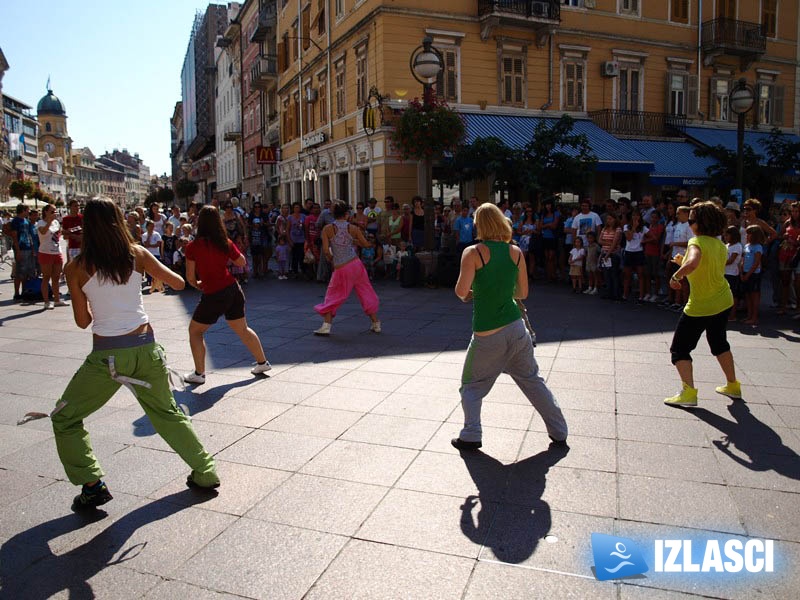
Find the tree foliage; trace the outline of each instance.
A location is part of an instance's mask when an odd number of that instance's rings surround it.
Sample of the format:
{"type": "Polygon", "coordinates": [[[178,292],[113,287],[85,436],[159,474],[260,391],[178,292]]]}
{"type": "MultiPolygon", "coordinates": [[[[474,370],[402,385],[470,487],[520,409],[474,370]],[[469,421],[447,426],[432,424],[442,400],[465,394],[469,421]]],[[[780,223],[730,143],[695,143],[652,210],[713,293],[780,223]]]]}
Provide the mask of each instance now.
{"type": "Polygon", "coordinates": [[[443,100],[433,97],[425,104],[418,99],[412,100],[395,123],[395,128],[391,135],[391,142],[403,159],[420,159],[437,157],[445,152],[454,151],[463,140],[465,133],[465,125],[459,114],[448,106],[443,100]]]}
{"type": "Polygon", "coordinates": [[[27,196],[33,197],[34,192],[36,188],[32,182],[27,179],[14,179],[9,185],[8,190],[9,196],[23,200],[27,196]]]}
{"type": "Polygon", "coordinates": [[[194,196],[198,192],[199,188],[198,183],[188,180],[187,178],[183,178],[177,182],[175,191],[178,197],[183,198],[188,198],[194,196]]]}
{"type": "Polygon", "coordinates": [[[168,206],[173,204],[175,198],[175,194],[172,189],[168,188],[159,188],[156,193],[156,201],[160,203],[163,206],[168,206]]]}
{"type": "Polygon", "coordinates": [[[547,195],[566,190],[581,190],[588,185],[597,160],[585,135],[573,133],[574,119],[565,114],[555,122],[540,120],[535,127],[531,140],[522,148],[512,149],[497,137],[477,138],[472,144],[461,146],[455,154],[447,169],[445,178],[451,183],[479,180],[494,176],[493,191],[509,190],[517,196],[542,194],[547,195]]]}

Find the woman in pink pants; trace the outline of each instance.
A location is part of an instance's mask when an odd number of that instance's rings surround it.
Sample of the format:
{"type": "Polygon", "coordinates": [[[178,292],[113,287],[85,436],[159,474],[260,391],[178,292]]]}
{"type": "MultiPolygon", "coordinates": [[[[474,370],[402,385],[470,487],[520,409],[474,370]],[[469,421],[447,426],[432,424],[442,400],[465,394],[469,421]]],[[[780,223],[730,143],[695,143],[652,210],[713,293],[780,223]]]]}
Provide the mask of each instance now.
{"type": "Polygon", "coordinates": [[[330,336],[332,322],[338,309],[347,299],[354,287],[364,311],[371,320],[371,332],[381,333],[381,325],[377,315],[379,300],[370,282],[366,269],[356,253],[354,243],[362,248],[370,245],[358,227],[347,222],[349,208],[342,200],[334,202],[333,211],[334,223],[325,226],[321,235],[323,252],[334,268],[333,275],[328,286],[324,302],[313,307],[324,319],[322,326],[313,333],[317,335],[330,336]]]}

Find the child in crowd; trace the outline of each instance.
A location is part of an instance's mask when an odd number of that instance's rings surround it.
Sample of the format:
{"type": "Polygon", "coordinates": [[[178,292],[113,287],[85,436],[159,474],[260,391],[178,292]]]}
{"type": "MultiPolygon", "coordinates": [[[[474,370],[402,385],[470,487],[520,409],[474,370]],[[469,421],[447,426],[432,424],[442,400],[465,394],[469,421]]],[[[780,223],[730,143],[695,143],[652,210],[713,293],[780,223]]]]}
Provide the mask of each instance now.
{"type": "Polygon", "coordinates": [[[186,223],[186,224],[181,225],[180,237],[186,238],[190,241],[194,240],[193,232],[193,228],[191,224],[186,223]]]}
{"type": "Polygon", "coordinates": [[[741,260],[743,249],[741,243],[741,237],[739,228],[735,226],[728,226],[724,234],[727,250],[727,260],[725,268],[725,277],[728,282],[734,298],[734,305],[730,311],[729,321],[736,321],[736,303],[741,297],[741,282],[740,278],[741,260]]]}
{"type": "Polygon", "coordinates": [[[758,323],[761,294],[760,290],[761,282],[761,263],[763,252],[763,244],[765,237],[763,231],[759,225],[751,225],[746,228],[746,244],[744,248],[741,280],[747,309],[747,315],[743,323],[756,327],[758,323]]]}
{"type": "Polygon", "coordinates": [[[401,278],[402,263],[402,259],[409,256],[410,254],[407,248],[407,244],[405,240],[400,241],[399,251],[396,254],[396,278],[399,282],[401,278]]]}
{"type": "Polygon", "coordinates": [[[360,258],[366,269],[370,280],[374,279],[375,270],[375,266],[379,259],[380,248],[379,248],[374,235],[370,234],[367,237],[367,241],[369,242],[370,246],[360,249],[360,258]]]}
{"type": "Polygon", "coordinates": [[[188,238],[182,237],[177,239],[176,244],[176,248],[172,256],[172,262],[171,269],[183,277],[185,274],[185,247],[190,241],[188,238]]]}
{"type": "MultiPolygon", "coordinates": [[[[142,245],[160,261],[163,254],[163,242],[162,237],[155,229],[155,225],[154,221],[148,219],[146,222],[146,231],[142,238],[142,245]]],[[[162,281],[152,277],[151,282],[150,293],[160,292],[164,292],[164,285],[162,281]]]]}
{"type": "Polygon", "coordinates": [[[397,248],[394,246],[388,238],[386,242],[383,246],[383,263],[385,271],[385,278],[387,279],[396,271],[395,266],[397,248]]]}
{"type": "Polygon", "coordinates": [[[278,265],[278,280],[287,280],[288,278],[287,271],[290,249],[286,235],[281,235],[279,238],[277,248],[276,246],[275,254],[278,265]]]}
{"type": "Polygon", "coordinates": [[[177,248],[177,237],[174,233],[174,224],[168,221],[164,226],[164,235],[162,236],[163,246],[162,263],[166,266],[171,268],[174,254],[177,248]]]}
{"type": "Polygon", "coordinates": [[[591,295],[597,295],[599,283],[598,269],[600,249],[597,239],[596,233],[591,231],[586,234],[587,239],[586,256],[586,269],[588,280],[588,289],[583,293],[591,295]]]}
{"type": "Polygon", "coordinates": [[[586,255],[586,251],[583,247],[583,241],[581,237],[575,236],[572,249],[569,255],[569,264],[570,266],[569,273],[572,283],[573,293],[581,293],[583,286],[583,269],[586,255]]]}
{"type": "MultiPolygon", "coordinates": [[[[677,221],[674,226],[672,233],[672,241],[670,245],[670,250],[672,260],[669,264],[669,270],[668,275],[671,277],[681,265],[673,261],[679,255],[684,256],[687,248],[689,239],[693,236],[688,220],[690,211],[689,206],[679,206],[676,211],[677,221]]],[[[682,287],[678,290],[674,290],[670,287],[669,292],[672,302],[670,309],[676,312],[681,312],[688,299],[689,292],[688,281],[685,277],[682,281],[682,287]]]]}

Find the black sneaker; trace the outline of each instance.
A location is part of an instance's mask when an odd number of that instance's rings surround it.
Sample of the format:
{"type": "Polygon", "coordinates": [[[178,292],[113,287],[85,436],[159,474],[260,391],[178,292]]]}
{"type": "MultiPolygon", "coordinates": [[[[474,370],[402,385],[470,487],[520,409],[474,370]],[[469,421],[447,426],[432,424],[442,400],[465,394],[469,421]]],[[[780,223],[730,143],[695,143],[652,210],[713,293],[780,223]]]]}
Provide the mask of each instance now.
{"type": "Polygon", "coordinates": [[[81,494],[75,497],[72,506],[72,511],[79,511],[91,509],[102,505],[113,499],[105,483],[101,481],[93,486],[83,485],[81,494]]]}
{"type": "Polygon", "coordinates": [[[482,447],[482,443],[479,441],[474,442],[470,441],[465,441],[458,438],[452,438],[451,441],[451,445],[456,448],[460,450],[476,450],[482,447]]]}

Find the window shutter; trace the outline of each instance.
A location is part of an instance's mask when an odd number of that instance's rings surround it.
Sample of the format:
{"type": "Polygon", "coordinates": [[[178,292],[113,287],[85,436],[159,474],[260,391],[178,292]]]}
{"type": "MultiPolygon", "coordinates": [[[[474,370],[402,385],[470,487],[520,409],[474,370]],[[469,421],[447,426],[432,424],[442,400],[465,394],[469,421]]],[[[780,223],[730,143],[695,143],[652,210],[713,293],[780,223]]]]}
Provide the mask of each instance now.
{"type": "Polygon", "coordinates": [[[667,71],[666,75],[665,84],[665,113],[669,114],[673,114],[673,108],[671,104],[671,72],[667,71]]]}
{"type": "Polygon", "coordinates": [[[283,40],[277,44],[277,55],[278,69],[282,74],[286,69],[286,61],[285,46],[283,40]]]}
{"type": "Polygon", "coordinates": [[[303,10],[302,15],[302,46],[305,51],[310,47],[310,5],[303,10]]]}
{"type": "Polygon", "coordinates": [[[688,75],[688,81],[686,99],[687,104],[686,109],[686,113],[688,117],[697,117],[698,87],[698,79],[696,75],[688,75]]]}
{"type": "Polygon", "coordinates": [[[711,77],[709,81],[708,104],[707,113],[709,120],[718,120],[718,116],[716,113],[716,107],[717,85],[718,78],[711,77]]]}
{"type": "Polygon", "coordinates": [[[515,59],[513,64],[514,68],[514,74],[515,92],[514,101],[517,103],[523,103],[523,60],[520,58],[515,59]]]}
{"type": "Polygon", "coordinates": [[[445,53],[445,60],[447,72],[447,80],[446,87],[447,92],[446,97],[448,100],[457,101],[457,82],[456,59],[456,52],[452,50],[445,53]]]}
{"type": "Polygon", "coordinates": [[[773,98],[773,106],[772,125],[784,125],[784,108],[785,86],[773,86],[774,97],[773,98]]]}
{"type": "Polygon", "coordinates": [[[576,106],[577,110],[584,110],[583,83],[583,65],[578,63],[575,67],[575,72],[576,76],[575,80],[576,106]]]}
{"type": "Polygon", "coordinates": [[[573,108],[575,104],[575,69],[576,65],[572,63],[565,64],[565,108],[573,108]]]}
{"type": "Polygon", "coordinates": [[[445,75],[446,67],[437,73],[435,85],[436,95],[440,97],[445,97],[446,99],[447,92],[445,84],[445,75]]]}

